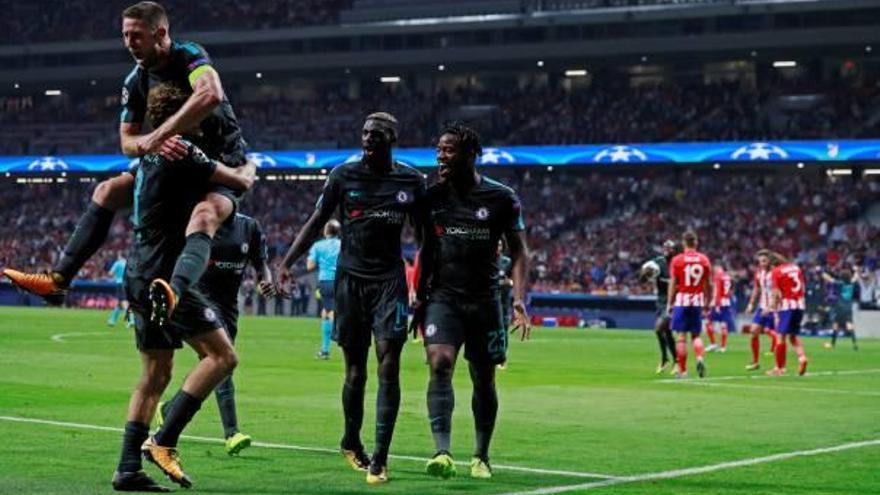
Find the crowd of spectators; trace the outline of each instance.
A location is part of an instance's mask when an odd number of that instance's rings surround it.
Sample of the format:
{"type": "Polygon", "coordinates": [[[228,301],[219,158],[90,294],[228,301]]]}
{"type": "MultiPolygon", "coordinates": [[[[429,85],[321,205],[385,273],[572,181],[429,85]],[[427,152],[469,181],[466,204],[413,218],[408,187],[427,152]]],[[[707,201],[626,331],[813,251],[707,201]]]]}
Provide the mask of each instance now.
{"type": "MultiPolygon", "coordinates": [[[[226,31],[270,29],[322,24],[338,23],[339,12],[351,4],[350,0],[161,0],[162,4],[172,19],[175,32],[226,31]]],[[[136,0],[80,0],[73,2],[62,0],[42,0],[38,2],[4,2],[5,12],[0,19],[0,45],[66,41],[75,41],[118,38],[120,30],[120,13],[128,6],[134,4],[136,0]]]]}
{"type": "MultiPolygon", "coordinates": [[[[874,115],[879,109],[880,87],[872,83],[853,87],[841,84],[804,88],[775,83],[762,90],[731,84],[685,86],[669,83],[629,88],[601,78],[586,88],[566,89],[558,85],[485,90],[478,86],[437,91],[431,94],[386,85],[353,97],[339,89],[326,89],[304,99],[253,95],[229,85],[228,92],[246,137],[254,150],[355,147],[359,144],[359,128],[365,115],[380,109],[394,113],[401,123],[400,146],[429,146],[442,122],[461,117],[479,130],[487,143],[495,145],[542,144],[631,143],[687,141],[847,138],[875,137],[880,128],[874,115]]],[[[52,98],[11,97],[0,100],[0,154],[46,155],[118,152],[117,131],[118,99],[117,95],[86,98],[67,96],[52,98]]]]}
{"type": "MultiPolygon", "coordinates": [[[[656,255],[658,246],[666,239],[677,239],[685,229],[695,229],[701,240],[701,248],[715,261],[723,262],[739,281],[749,280],[753,254],[760,247],[769,247],[790,256],[807,268],[821,267],[832,272],[846,266],[860,265],[874,272],[880,270],[880,227],[863,220],[864,211],[880,199],[880,182],[867,179],[857,182],[816,177],[747,173],[648,172],[637,176],[603,173],[500,170],[492,175],[516,188],[522,199],[531,250],[531,286],[533,290],[603,294],[650,294],[653,288],[639,280],[637,271],[644,261],[656,255]]],[[[54,263],[86,202],[91,186],[86,184],[48,185],[27,185],[0,183],[0,207],[8,220],[0,227],[0,266],[45,271],[54,263]]],[[[266,234],[272,264],[278,261],[312,211],[322,183],[318,181],[275,182],[262,180],[245,199],[242,210],[260,220],[266,234]]],[[[124,215],[118,215],[105,247],[85,266],[79,277],[89,280],[108,279],[107,269],[119,250],[125,251],[131,242],[130,226],[124,215]]],[[[411,231],[405,234],[405,256],[411,256],[416,248],[411,231]]]]}

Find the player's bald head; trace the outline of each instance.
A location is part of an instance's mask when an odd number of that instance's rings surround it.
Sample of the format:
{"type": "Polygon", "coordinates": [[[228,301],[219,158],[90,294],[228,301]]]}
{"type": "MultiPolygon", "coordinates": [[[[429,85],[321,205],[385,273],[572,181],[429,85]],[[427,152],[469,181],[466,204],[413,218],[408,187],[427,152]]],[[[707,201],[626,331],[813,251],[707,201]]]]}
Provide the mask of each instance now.
{"type": "Polygon", "coordinates": [[[325,237],[337,237],[341,231],[341,227],[340,222],[334,219],[331,219],[325,224],[324,229],[324,233],[325,237]]]}

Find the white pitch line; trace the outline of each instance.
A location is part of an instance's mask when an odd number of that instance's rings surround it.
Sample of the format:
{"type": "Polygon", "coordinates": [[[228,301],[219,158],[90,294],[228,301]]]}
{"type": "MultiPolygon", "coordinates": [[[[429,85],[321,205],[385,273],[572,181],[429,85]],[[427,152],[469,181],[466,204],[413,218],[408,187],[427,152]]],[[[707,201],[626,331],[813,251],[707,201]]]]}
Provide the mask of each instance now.
{"type": "MultiPolygon", "coordinates": [[[[10,416],[0,416],[0,421],[36,424],[119,433],[124,432],[122,428],[41,419],[10,416]]],[[[584,472],[534,468],[514,465],[494,464],[491,466],[496,469],[537,474],[553,475],[583,478],[617,479],[617,477],[605,474],[584,472]]],[[[339,454],[339,449],[303,446],[288,444],[261,442],[253,442],[251,446],[266,448],[322,453],[339,454]]],[[[198,442],[224,444],[224,439],[187,435],[181,435],[182,438],[198,442]]],[[[389,455],[390,458],[423,463],[429,459],[414,456],[398,455],[389,455]]],[[[456,464],[465,466],[470,464],[460,460],[456,464]]]]}
{"type": "Polygon", "coordinates": [[[574,491],[583,491],[617,485],[647,481],[662,480],[706,473],[786,460],[798,457],[806,457],[860,448],[880,445],[880,439],[848,443],[830,447],[797,451],[721,463],[698,467],[621,477],[594,482],[572,485],[565,485],[518,492],[511,492],[503,495],[549,495],[574,491]]]}
{"type": "Polygon", "coordinates": [[[681,383],[688,385],[714,387],[753,389],[765,391],[784,390],[819,393],[835,394],[842,395],[880,397],[880,392],[876,392],[852,390],[847,390],[829,389],[809,387],[799,387],[779,385],[766,386],[742,384],[720,383],[710,383],[695,381],[682,381],[681,383]]]}
{"type": "MultiPolygon", "coordinates": [[[[769,376],[763,374],[743,375],[733,375],[703,378],[669,379],[665,379],[655,380],[661,383],[681,383],[699,381],[703,382],[716,381],[741,380],[755,380],[787,378],[804,378],[791,375],[780,377],[773,377],[769,376]]],[[[849,375],[871,374],[880,373],[880,369],[864,369],[862,370],[846,370],[832,371],[810,372],[806,373],[804,377],[830,376],[849,375]]]]}
{"type": "Polygon", "coordinates": [[[51,336],[51,340],[55,342],[62,343],[66,342],[65,337],[76,336],[101,335],[108,335],[108,332],[70,332],[68,333],[62,333],[51,336]]]}

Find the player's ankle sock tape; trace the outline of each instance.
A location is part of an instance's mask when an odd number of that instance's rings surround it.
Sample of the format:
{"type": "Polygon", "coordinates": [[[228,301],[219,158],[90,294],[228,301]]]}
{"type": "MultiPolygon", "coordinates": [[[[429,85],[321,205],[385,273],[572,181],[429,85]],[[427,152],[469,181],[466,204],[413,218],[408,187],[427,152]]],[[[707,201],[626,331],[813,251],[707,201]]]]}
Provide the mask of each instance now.
{"type": "Polygon", "coordinates": [[[378,384],[376,403],[375,452],[380,455],[387,456],[394,430],[399,409],[401,393],[399,381],[380,378],[378,384]]]}
{"type": "Polygon", "coordinates": [[[64,283],[69,284],[83,265],[100,247],[104,243],[111,227],[115,212],[101,206],[94,202],[90,202],[85,211],[79,219],[77,225],[53,271],[61,275],[64,279],[64,283]]]}
{"type": "Polygon", "coordinates": [[[235,390],[231,375],[215,388],[215,395],[224,430],[224,434],[227,438],[238,432],[237,416],[235,400],[235,390]]]}
{"type": "Polygon", "coordinates": [[[203,232],[196,232],[187,236],[185,246],[178,257],[170,282],[171,287],[179,297],[182,297],[191,286],[200,278],[207,266],[210,255],[212,239],[209,235],[203,232]]]}
{"type": "Polygon", "coordinates": [[[117,470],[121,472],[135,472],[142,470],[141,453],[141,446],[149,435],[149,428],[146,424],[130,421],[125,424],[124,431],[121,455],[117,470]]]}
{"type": "Polygon", "coordinates": [[[166,416],[163,425],[155,435],[155,439],[157,444],[164,447],[176,447],[179,437],[183,430],[188,424],[201,407],[202,400],[182,390],[180,390],[172,400],[166,416]]]}

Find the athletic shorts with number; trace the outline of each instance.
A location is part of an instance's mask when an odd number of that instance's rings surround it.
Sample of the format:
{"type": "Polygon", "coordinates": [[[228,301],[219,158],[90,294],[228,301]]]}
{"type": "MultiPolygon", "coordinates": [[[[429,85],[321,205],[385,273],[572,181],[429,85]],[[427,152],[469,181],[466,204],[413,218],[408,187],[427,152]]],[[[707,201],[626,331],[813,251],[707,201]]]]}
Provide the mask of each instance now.
{"type": "Polygon", "coordinates": [[[424,345],[437,344],[448,344],[456,347],[465,346],[465,356],[468,361],[480,364],[500,364],[505,362],[508,343],[506,326],[502,320],[503,316],[500,297],[484,300],[444,299],[428,301],[424,326],[424,345]]]}
{"type": "Polygon", "coordinates": [[[756,309],[753,319],[753,323],[758,325],[766,329],[775,329],[775,320],[772,312],[764,312],[760,309],[756,309]]]}
{"type": "Polygon", "coordinates": [[[148,296],[149,281],[135,278],[128,278],[125,285],[126,293],[133,314],[135,318],[135,332],[137,348],[142,351],[151,350],[177,349],[182,347],[182,342],[206,332],[221,328],[222,323],[214,307],[201,292],[191,289],[181,298],[172,315],[170,322],[162,328],[154,322],[150,322],[150,304],[148,296]]]}
{"type": "Polygon", "coordinates": [[[327,280],[318,282],[321,299],[321,306],[326,311],[335,311],[335,281],[331,280],[327,280]]]}
{"type": "Polygon", "coordinates": [[[779,319],[778,332],[784,335],[796,335],[800,332],[804,314],[804,311],[799,309],[787,310],[779,311],[778,315],[779,319]]]}
{"type": "Polygon", "coordinates": [[[370,347],[372,336],[376,341],[389,340],[407,340],[407,287],[402,269],[400,274],[387,279],[375,280],[361,278],[338,270],[335,282],[335,310],[334,327],[332,337],[341,347],[360,346],[370,347]]]}
{"type": "Polygon", "coordinates": [[[688,332],[694,335],[699,335],[702,330],[702,307],[696,306],[675,306],[672,310],[670,327],[673,332],[688,332]]]}

